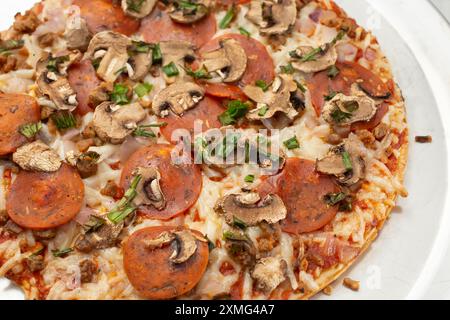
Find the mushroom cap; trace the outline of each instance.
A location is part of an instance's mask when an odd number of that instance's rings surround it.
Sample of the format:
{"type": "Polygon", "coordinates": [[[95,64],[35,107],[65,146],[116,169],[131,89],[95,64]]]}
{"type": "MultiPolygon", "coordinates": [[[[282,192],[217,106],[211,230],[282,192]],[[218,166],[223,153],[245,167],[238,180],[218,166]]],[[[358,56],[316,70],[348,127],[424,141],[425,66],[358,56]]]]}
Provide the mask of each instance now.
{"type": "MultiPolygon", "coordinates": [[[[302,72],[307,73],[313,73],[321,71],[326,69],[336,64],[338,57],[337,51],[335,46],[330,46],[332,47],[326,48],[324,53],[318,53],[315,59],[313,60],[303,62],[298,60],[293,59],[291,63],[294,68],[302,72]]],[[[312,52],[315,48],[308,46],[301,46],[297,48],[296,52],[298,56],[302,57],[312,52]]]]}
{"type": "Polygon", "coordinates": [[[297,15],[297,8],[295,0],[265,1],[252,0],[250,6],[250,8],[246,15],[246,18],[255,24],[259,26],[261,34],[266,35],[279,35],[289,31],[295,23],[297,15]]]}
{"type": "Polygon", "coordinates": [[[166,116],[167,110],[170,108],[176,115],[182,115],[185,111],[194,107],[199,101],[203,99],[205,93],[203,87],[191,82],[177,82],[170,85],[161,91],[155,96],[152,104],[152,108],[155,114],[159,116],[166,116]]]}
{"type": "Polygon", "coordinates": [[[226,75],[223,79],[223,82],[234,82],[239,80],[243,75],[247,67],[247,61],[248,59],[245,51],[237,40],[231,38],[220,41],[220,48],[214,51],[204,53],[203,56],[204,60],[203,64],[208,72],[220,71],[226,75]]]}
{"type": "Polygon", "coordinates": [[[262,201],[258,193],[249,193],[245,194],[232,194],[224,197],[219,200],[215,207],[216,212],[222,214],[228,224],[233,225],[234,221],[236,218],[243,222],[249,226],[254,226],[264,221],[270,224],[274,224],[286,218],[287,210],[281,198],[276,195],[267,195],[262,201]]]}
{"type": "Polygon", "coordinates": [[[128,15],[132,17],[140,19],[145,17],[151,13],[157,1],[158,0],[142,0],[142,3],[140,8],[139,11],[129,9],[129,0],[122,0],[121,4],[122,6],[123,11],[128,15]]]}
{"type": "Polygon", "coordinates": [[[86,52],[85,57],[89,59],[94,59],[97,51],[104,50],[105,52],[101,59],[100,63],[97,69],[97,75],[104,80],[112,83],[117,79],[120,74],[120,70],[124,68],[129,58],[127,48],[132,43],[130,39],[122,34],[110,31],[104,31],[96,34],[92,39],[86,52]]]}
{"type": "Polygon", "coordinates": [[[250,275],[256,280],[258,288],[266,292],[266,293],[270,293],[280,285],[286,278],[285,273],[286,273],[287,265],[286,261],[278,257],[267,257],[259,259],[250,275]]]}
{"type": "Polygon", "coordinates": [[[195,10],[190,11],[179,6],[179,1],[174,1],[171,5],[169,9],[169,14],[170,18],[179,23],[184,24],[190,24],[198,21],[205,17],[209,12],[210,0],[195,0],[190,2],[196,6],[195,10]]]}
{"type": "Polygon", "coordinates": [[[145,119],[146,113],[144,109],[137,103],[121,106],[116,106],[111,102],[104,102],[98,106],[95,110],[93,118],[93,124],[95,132],[101,140],[114,144],[118,144],[124,141],[126,137],[134,131],[138,123],[145,119]]]}
{"type": "Polygon", "coordinates": [[[20,147],[14,152],[13,157],[13,161],[19,165],[22,169],[31,171],[48,172],[54,172],[58,170],[61,166],[61,160],[57,152],[44,143],[38,140],[20,147]]]}
{"type": "Polygon", "coordinates": [[[160,185],[161,175],[156,167],[139,167],[135,169],[134,174],[142,177],[136,189],[137,193],[134,202],[137,206],[142,205],[151,205],[160,210],[164,209],[166,205],[166,200],[160,185]]]}
{"type": "Polygon", "coordinates": [[[129,77],[131,80],[138,81],[142,80],[147,74],[152,63],[152,53],[151,51],[147,53],[139,53],[135,55],[130,57],[129,62],[130,64],[131,62],[131,66],[133,69],[133,73],[131,76],[129,73],[129,77]]]}
{"type": "Polygon", "coordinates": [[[187,41],[181,40],[171,40],[169,41],[164,41],[160,42],[160,49],[162,54],[163,60],[163,64],[166,65],[171,62],[178,63],[182,61],[188,57],[195,57],[195,51],[196,47],[191,43],[187,41]]]}
{"type": "Polygon", "coordinates": [[[348,125],[356,122],[365,121],[370,121],[375,115],[377,111],[376,102],[365,94],[347,96],[341,93],[339,93],[324,105],[322,112],[322,116],[324,120],[331,124],[344,125],[348,125]]]}
{"type": "Polygon", "coordinates": [[[188,230],[177,231],[173,232],[175,239],[177,245],[175,250],[170,258],[170,261],[176,264],[180,264],[185,262],[194,255],[197,249],[197,238],[188,230]]]}
{"type": "Polygon", "coordinates": [[[67,48],[71,50],[78,49],[76,50],[86,51],[91,40],[92,36],[89,30],[85,19],[79,17],[74,18],[70,18],[67,25],[64,36],[67,42],[67,48]]]}

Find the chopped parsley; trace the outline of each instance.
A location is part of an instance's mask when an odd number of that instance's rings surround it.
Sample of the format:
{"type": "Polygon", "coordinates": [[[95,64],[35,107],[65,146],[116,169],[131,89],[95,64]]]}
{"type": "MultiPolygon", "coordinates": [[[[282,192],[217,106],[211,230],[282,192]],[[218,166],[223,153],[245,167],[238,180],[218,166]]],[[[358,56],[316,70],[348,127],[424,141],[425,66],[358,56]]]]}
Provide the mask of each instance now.
{"type": "Polygon", "coordinates": [[[58,129],[63,130],[75,127],[76,125],[76,119],[74,115],[71,112],[67,111],[60,111],[51,115],[51,118],[55,124],[58,129]]]}
{"type": "Polygon", "coordinates": [[[36,122],[38,123],[32,123],[23,125],[19,128],[19,132],[24,136],[29,139],[33,138],[42,128],[42,123],[40,122],[36,122]]]}
{"type": "Polygon", "coordinates": [[[331,91],[328,95],[324,96],[324,99],[327,101],[329,101],[333,99],[338,93],[334,91],[331,91]]]}
{"type": "Polygon", "coordinates": [[[268,84],[263,80],[256,80],[255,85],[263,90],[264,92],[267,91],[270,85],[268,84]]]}
{"type": "Polygon", "coordinates": [[[245,222],[241,220],[234,216],[233,219],[233,226],[237,227],[238,228],[243,229],[243,230],[247,228],[248,226],[245,222]]]}
{"type": "Polygon", "coordinates": [[[352,117],[352,115],[353,114],[342,111],[339,107],[336,107],[330,114],[331,117],[335,123],[340,123],[352,117]]]}
{"type": "Polygon", "coordinates": [[[342,201],[346,199],[347,195],[345,193],[341,192],[337,193],[329,193],[324,196],[324,200],[327,205],[332,206],[334,206],[342,201]]]}
{"type": "Polygon", "coordinates": [[[56,249],[51,251],[54,257],[64,257],[73,251],[73,248],[66,248],[64,249],[60,249],[62,250],[56,249]]]}
{"type": "Polygon", "coordinates": [[[329,78],[334,79],[340,72],[340,70],[334,65],[330,67],[329,66],[327,74],[329,78]]]}
{"type": "Polygon", "coordinates": [[[239,27],[238,29],[241,34],[248,37],[251,37],[251,33],[243,27],[239,27]]]}
{"type": "Polygon", "coordinates": [[[128,0],[126,1],[127,5],[127,9],[130,11],[137,12],[135,13],[140,13],[142,7],[146,0],[128,0]]]}
{"type": "Polygon", "coordinates": [[[233,4],[227,11],[225,15],[222,19],[219,24],[219,28],[221,29],[225,29],[229,27],[229,25],[233,19],[235,15],[235,7],[233,4]]]}
{"type": "Polygon", "coordinates": [[[283,143],[288,150],[291,150],[296,149],[300,147],[298,140],[296,136],[295,136],[291,138],[283,142],[283,143]]]}
{"type": "Polygon", "coordinates": [[[249,109],[248,104],[238,100],[234,100],[229,102],[227,106],[227,110],[219,116],[219,120],[223,126],[234,124],[238,121],[237,120],[245,116],[249,109]]]}
{"type": "Polygon", "coordinates": [[[296,71],[295,70],[291,63],[286,64],[288,65],[284,65],[280,66],[280,69],[282,73],[287,74],[292,74],[296,71]]]}
{"type": "Polygon", "coordinates": [[[185,68],[186,74],[194,78],[195,79],[211,79],[211,77],[205,67],[200,68],[202,69],[195,70],[195,71],[188,67],[185,68]]]}
{"type": "Polygon", "coordinates": [[[266,105],[263,105],[265,106],[261,107],[260,111],[259,109],[258,115],[262,117],[266,115],[266,114],[269,109],[270,108],[266,105]]]}
{"type": "Polygon", "coordinates": [[[143,41],[134,41],[133,40],[132,45],[129,50],[130,51],[133,53],[149,53],[153,46],[150,44],[143,41]]]}
{"type": "Polygon", "coordinates": [[[255,176],[253,175],[247,175],[244,179],[245,182],[249,183],[253,183],[255,179],[255,176]]]}
{"type": "Polygon", "coordinates": [[[350,155],[347,151],[343,151],[341,155],[344,166],[345,167],[347,171],[351,171],[353,168],[353,167],[350,155]]]}
{"type": "Polygon", "coordinates": [[[142,125],[137,127],[133,132],[133,136],[137,136],[144,137],[152,138],[156,137],[155,133],[152,131],[147,129],[150,129],[148,128],[161,127],[167,125],[166,121],[162,123],[153,124],[147,125],[142,125]]]}
{"type": "Polygon", "coordinates": [[[170,63],[162,67],[162,71],[166,74],[167,77],[173,77],[179,75],[179,71],[177,67],[174,62],[170,62],[170,63]]]}
{"type": "Polygon", "coordinates": [[[152,53],[152,60],[154,64],[161,63],[162,61],[162,54],[159,43],[153,46],[152,53]]]}
{"type": "Polygon", "coordinates": [[[47,65],[47,70],[49,71],[58,73],[59,71],[59,66],[63,63],[69,61],[70,59],[68,55],[64,56],[57,57],[51,58],[49,58],[47,65]]]}
{"type": "Polygon", "coordinates": [[[235,233],[231,231],[224,231],[223,235],[223,239],[225,240],[234,241],[243,241],[248,239],[244,235],[237,233],[235,233]]]}
{"type": "Polygon", "coordinates": [[[129,103],[130,103],[130,99],[128,95],[129,93],[129,88],[126,86],[122,84],[115,84],[114,87],[113,91],[111,92],[110,97],[111,101],[119,105],[125,105],[129,103]]]}
{"type": "Polygon", "coordinates": [[[296,84],[298,89],[304,93],[306,92],[306,90],[305,86],[300,83],[299,81],[295,81],[296,84]]]}
{"type": "Polygon", "coordinates": [[[106,220],[100,217],[94,215],[90,215],[89,219],[83,226],[83,228],[86,233],[98,231],[97,230],[106,223],[106,220]]]}
{"type": "Polygon", "coordinates": [[[145,82],[146,83],[141,83],[135,86],[134,91],[139,98],[141,98],[143,97],[152,91],[153,87],[153,85],[145,82]]]}

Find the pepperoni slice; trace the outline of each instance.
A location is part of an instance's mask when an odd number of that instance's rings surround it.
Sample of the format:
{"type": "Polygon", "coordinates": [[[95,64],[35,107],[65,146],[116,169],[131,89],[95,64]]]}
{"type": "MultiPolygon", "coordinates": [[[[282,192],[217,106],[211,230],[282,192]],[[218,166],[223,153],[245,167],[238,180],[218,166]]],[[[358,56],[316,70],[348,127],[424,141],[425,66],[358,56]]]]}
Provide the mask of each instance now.
{"type": "Polygon", "coordinates": [[[144,167],[153,166],[157,167],[161,175],[161,188],[167,202],[166,206],[163,210],[159,211],[152,206],[139,206],[138,213],[142,214],[151,219],[168,220],[184,212],[192,206],[197,200],[201,191],[202,185],[202,177],[200,169],[193,164],[177,165],[172,162],[171,153],[175,146],[154,144],[140,149],[130,156],[125,164],[121,175],[120,186],[126,190],[128,188],[133,175],[133,171],[138,167],[144,167]]]}
{"type": "Polygon", "coordinates": [[[205,83],[203,85],[205,89],[206,94],[214,97],[221,98],[226,98],[234,100],[240,100],[242,101],[247,100],[247,97],[243,92],[238,86],[221,83],[205,83]]]}
{"type": "Polygon", "coordinates": [[[120,5],[114,5],[111,0],[74,0],[73,4],[79,6],[81,13],[81,17],[86,20],[88,27],[92,34],[95,34],[102,31],[111,30],[129,36],[138,31],[140,25],[139,20],[133,18],[125,14],[120,5]]]}
{"type": "Polygon", "coordinates": [[[379,106],[377,111],[375,115],[370,121],[366,122],[362,121],[362,122],[353,123],[351,126],[351,130],[354,131],[359,130],[363,130],[365,129],[370,131],[372,130],[380,124],[382,120],[389,110],[389,106],[388,104],[384,102],[379,106]]]}
{"type": "Polygon", "coordinates": [[[27,142],[27,139],[19,133],[20,126],[31,123],[35,123],[40,121],[40,108],[36,100],[31,96],[20,94],[0,94],[0,156],[2,156],[13,152],[22,145],[27,142]]]}
{"type": "Polygon", "coordinates": [[[15,223],[25,228],[36,230],[43,230],[57,227],[69,222],[78,214],[82,206],[84,194],[84,185],[77,171],[67,164],[63,164],[58,171],[49,173],[39,172],[21,171],[17,176],[11,187],[7,200],[6,206],[8,214],[15,223]]]}
{"type": "Polygon", "coordinates": [[[238,41],[246,53],[248,58],[246,71],[239,82],[239,86],[254,85],[257,80],[262,80],[267,83],[271,83],[275,77],[274,64],[272,58],[269,54],[264,45],[252,38],[238,34],[227,34],[211,40],[200,49],[200,52],[206,52],[215,50],[219,48],[219,42],[224,39],[231,38],[238,41]]]}
{"type": "Polygon", "coordinates": [[[89,112],[94,111],[89,104],[89,96],[91,92],[98,87],[101,83],[97,76],[94,68],[90,60],[84,60],[79,63],[72,65],[68,73],[68,80],[70,84],[77,94],[78,106],[76,110],[80,115],[84,115],[89,112]]]}
{"type": "Polygon", "coordinates": [[[357,82],[361,88],[363,90],[369,95],[375,98],[379,98],[384,99],[389,97],[391,93],[387,85],[375,74],[357,63],[352,62],[336,63],[336,65],[341,72],[333,79],[329,78],[326,70],[321,72],[317,73],[308,80],[308,87],[310,91],[313,105],[318,116],[320,116],[321,111],[325,101],[325,97],[332,92],[341,92],[349,96],[352,84],[357,82]]]}
{"type": "MultiPolygon", "coordinates": [[[[175,264],[169,260],[176,247],[175,241],[160,248],[151,249],[147,247],[145,241],[157,239],[164,232],[176,231],[175,227],[165,226],[158,226],[156,227],[150,227],[139,230],[131,235],[124,246],[124,265],[125,271],[131,283],[141,296],[150,299],[171,299],[186,293],[194,288],[197,283],[199,282],[207,268],[209,256],[208,243],[196,240],[197,249],[193,255],[186,261],[180,264],[175,264]]],[[[203,236],[197,231],[191,230],[191,232],[201,237],[203,236]]]]}
{"type": "Polygon", "coordinates": [[[206,96],[199,104],[192,109],[187,111],[181,116],[171,113],[160,121],[168,124],[160,129],[164,137],[169,141],[171,141],[172,133],[177,129],[187,129],[193,136],[194,130],[194,125],[195,121],[203,121],[201,128],[202,132],[212,128],[220,128],[221,124],[218,119],[218,116],[223,113],[225,109],[223,108],[218,100],[206,96]]]}
{"type": "Polygon", "coordinates": [[[214,14],[210,14],[206,17],[195,23],[187,25],[177,23],[172,20],[167,13],[159,8],[155,8],[151,14],[142,20],[141,26],[139,32],[147,42],[156,42],[174,40],[182,40],[190,42],[199,47],[208,42],[213,37],[216,32],[216,20],[214,14]]]}
{"type": "Polygon", "coordinates": [[[278,194],[282,199],[287,208],[287,218],[281,222],[282,230],[289,233],[297,234],[315,231],[321,228],[330,222],[334,217],[339,209],[335,206],[329,207],[323,200],[324,196],[330,193],[337,193],[339,190],[332,177],[319,174],[315,170],[315,162],[297,158],[289,158],[286,163],[284,170],[279,175],[268,178],[264,181],[259,188],[259,192],[263,195],[270,193],[278,194]]]}

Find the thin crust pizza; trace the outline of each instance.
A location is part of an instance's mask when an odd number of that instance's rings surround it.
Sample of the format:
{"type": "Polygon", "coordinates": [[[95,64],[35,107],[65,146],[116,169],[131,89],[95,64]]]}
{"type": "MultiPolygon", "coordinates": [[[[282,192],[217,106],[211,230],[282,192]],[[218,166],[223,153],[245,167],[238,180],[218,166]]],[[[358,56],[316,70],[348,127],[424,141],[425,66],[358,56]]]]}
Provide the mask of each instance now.
{"type": "Polygon", "coordinates": [[[365,252],[386,222],[398,196],[408,196],[403,184],[408,148],[408,131],[404,100],[376,38],[330,0],[111,0],[43,0],[24,14],[17,14],[13,26],[0,35],[0,276],[8,278],[22,288],[28,299],[307,299],[326,289],[365,252]]]}

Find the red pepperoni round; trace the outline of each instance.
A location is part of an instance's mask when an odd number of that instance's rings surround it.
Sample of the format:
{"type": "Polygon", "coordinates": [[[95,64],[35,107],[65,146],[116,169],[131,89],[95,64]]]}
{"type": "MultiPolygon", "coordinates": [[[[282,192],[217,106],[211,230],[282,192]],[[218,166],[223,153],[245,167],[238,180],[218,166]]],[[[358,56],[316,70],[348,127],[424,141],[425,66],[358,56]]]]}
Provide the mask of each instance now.
{"type": "Polygon", "coordinates": [[[157,7],[156,7],[150,15],[142,20],[141,26],[139,32],[143,37],[146,42],[156,42],[172,40],[182,40],[190,42],[199,47],[206,43],[213,37],[216,32],[216,20],[214,14],[210,14],[206,17],[195,23],[187,25],[177,23],[172,20],[166,12],[157,7]]]}
{"type": "Polygon", "coordinates": [[[161,175],[161,181],[160,183],[162,191],[165,196],[167,204],[165,208],[160,211],[152,206],[140,206],[137,211],[151,219],[167,220],[185,212],[196,202],[200,194],[202,187],[202,177],[201,170],[194,164],[177,165],[172,162],[171,153],[175,146],[155,144],[140,149],[130,156],[124,165],[120,182],[120,186],[126,190],[128,188],[133,176],[133,171],[138,167],[144,167],[153,166],[157,167],[161,175]]]}
{"type": "Polygon", "coordinates": [[[262,80],[267,83],[271,83],[275,76],[274,64],[272,58],[269,54],[264,45],[252,38],[238,34],[227,34],[211,40],[200,49],[200,52],[207,52],[215,50],[219,48],[219,41],[224,39],[231,38],[238,41],[246,53],[248,58],[246,71],[239,82],[239,86],[254,85],[257,80],[262,80]]]}
{"type": "Polygon", "coordinates": [[[357,82],[362,89],[368,94],[373,97],[380,98],[388,98],[391,94],[388,87],[379,77],[369,70],[356,63],[350,62],[336,63],[336,65],[341,72],[333,79],[329,78],[327,70],[317,73],[307,80],[308,87],[310,91],[313,105],[318,116],[320,116],[322,108],[325,102],[325,96],[329,95],[332,92],[340,92],[349,95],[352,84],[357,82]]]}
{"type": "Polygon", "coordinates": [[[76,110],[80,115],[84,115],[89,112],[94,111],[89,104],[89,96],[92,90],[98,87],[101,83],[97,76],[94,68],[90,60],[84,60],[71,66],[68,73],[68,80],[70,84],[77,94],[78,106],[76,110]]]}
{"type": "Polygon", "coordinates": [[[22,94],[0,94],[0,156],[6,155],[13,152],[27,141],[26,137],[19,132],[21,126],[26,124],[35,123],[40,121],[40,108],[36,100],[30,96],[22,94]]]}
{"type": "Polygon", "coordinates": [[[204,83],[203,86],[205,88],[206,94],[214,97],[221,98],[225,98],[233,100],[240,100],[242,101],[247,100],[247,97],[243,92],[238,86],[221,83],[204,83]]]}
{"type": "Polygon", "coordinates": [[[49,173],[43,172],[37,172],[21,171],[17,176],[8,195],[6,206],[8,214],[15,223],[23,227],[35,230],[43,230],[57,227],[66,223],[73,219],[79,212],[82,206],[84,194],[84,185],[77,171],[73,168],[64,163],[58,171],[49,173]]]}
{"type": "Polygon", "coordinates": [[[318,230],[330,222],[334,217],[339,209],[335,206],[328,206],[324,201],[324,196],[330,193],[338,193],[339,189],[331,176],[322,175],[316,172],[315,167],[315,162],[297,158],[289,158],[283,170],[279,175],[267,178],[260,186],[259,191],[262,195],[273,193],[278,194],[282,199],[287,209],[287,216],[285,220],[281,221],[281,226],[283,231],[294,234],[299,234],[318,230]]]}
{"type": "Polygon", "coordinates": [[[203,121],[202,127],[202,132],[214,128],[220,128],[221,124],[217,117],[225,111],[218,100],[206,96],[199,104],[192,109],[187,111],[181,116],[171,113],[166,117],[159,121],[164,122],[168,124],[160,129],[164,137],[169,141],[171,141],[172,133],[177,129],[187,129],[193,136],[194,130],[194,121],[203,121]]]}
{"type": "Polygon", "coordinates": [[[125,14],[120,5],[114,5],[111,0],[74,0],[73,4],[80,7],[81,17],[86,20],[89,30],[94,34],[103,31],[110,30],[130,36],[139,30],[140,21],[125,14]]]}

